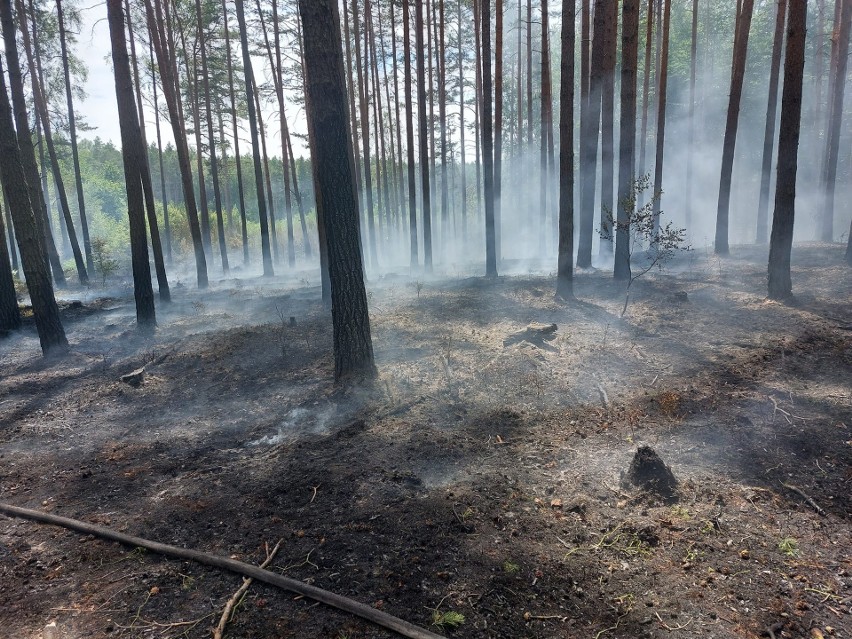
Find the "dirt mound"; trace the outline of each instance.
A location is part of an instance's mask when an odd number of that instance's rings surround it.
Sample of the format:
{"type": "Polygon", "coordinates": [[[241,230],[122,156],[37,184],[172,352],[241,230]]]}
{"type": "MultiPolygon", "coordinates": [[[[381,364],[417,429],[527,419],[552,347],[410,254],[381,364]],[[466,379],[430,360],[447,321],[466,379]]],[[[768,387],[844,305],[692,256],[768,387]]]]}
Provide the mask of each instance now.
{"type": "Polygon", "coordinates": [[[674,503],[677,499],[677,480],[671,470],[650,446],[640,446],[634,456],[627,474],[628,481],[635,486],[659,496],[668,503],[674,503]]]}

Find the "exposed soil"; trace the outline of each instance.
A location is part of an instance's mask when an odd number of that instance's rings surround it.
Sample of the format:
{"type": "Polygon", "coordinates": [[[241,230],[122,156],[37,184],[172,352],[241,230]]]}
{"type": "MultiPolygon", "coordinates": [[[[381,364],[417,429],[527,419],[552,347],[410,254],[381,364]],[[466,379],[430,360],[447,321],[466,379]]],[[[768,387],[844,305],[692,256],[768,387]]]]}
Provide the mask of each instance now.
{"type": "MultiPolygon", "coordinates": [[[[837,245],[807,245],[794,248],[795,305],[765,301],[765,253],[742,248],[724,262],[693,253],[673,270],[636,282],[626,317],[619,318],[624,294],[604,272],[578,275],[576,304],[555,303],[552,277],[543,275],[431,280],[388,276],[370,285],[373,336],[380,378],[372,387],[337,387],[332,383],[331,322],[314,281],[285,276],[272,282],[227,280],[204,292],[178,288],[173,305],[159,308],[159,328],[153,338],[136,335],[131,295],[100,299],[94,291],[63,310],[73,352],[62,360],[42,361],[33,329],[0,342],[0,500],[104,525],[131,534],[260,564],[274,543],[284,540],[270,569],[356,599],[448,636],[480,638],[551,637],[852,637],[852,276],[837,245]],[[637,488],[627,477],[638,447],[651,446],[678,481],[670,498],[637,488]],[[546,339],[508,339],[531,326],[558,325],[546,339]],[[431,625],[437,613],[462,613],[465,622],[456,629],[431,625]],[[146,366],[136,388],[118,379],[146,366]]],[[[238,576],[33,523],[0,517],[0,636],[16,639],[210,637],[224,604],[243,581],[238,576]]],[[[333,639],[392,636],[366,622],[264,585],[253,584],[228,627],[225,637],[333,639]]]]}

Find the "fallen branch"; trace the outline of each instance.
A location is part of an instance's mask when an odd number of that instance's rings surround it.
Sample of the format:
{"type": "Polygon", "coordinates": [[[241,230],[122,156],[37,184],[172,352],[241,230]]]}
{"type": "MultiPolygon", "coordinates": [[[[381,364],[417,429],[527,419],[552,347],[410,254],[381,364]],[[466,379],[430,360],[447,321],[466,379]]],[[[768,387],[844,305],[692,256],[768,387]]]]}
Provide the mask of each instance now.
{"type": "Polygon", "coordinates": [[[335,608],[355,615],[411,639],[446,639],[439,635],[359,602],[293,579],[238,561],[190,549],[182,548],[117,532],[107,528],[81,521],[6,504],[0,502],[0,512],[7,515],[62,527],[85,534],[89,534],[133,547],[140,547],[170,557],[193,561],[253,578],[273,586],[308,597],[335,608]]]}
{"type": "Polygon", "coordinates": [[[826,512],[808,495],[801,489],[794,485],[782,482],[782,486],[783,486],[795,492],[801,496],[809,506],[811,506],[818,514],[822,516],[826,516],[826,512]]]}
{"type": "MultiPolygon", "coordinates": [[[[218,624],[214,630],[213,639],[222,639],[223,634],[227,623],[231,620],[233,611],[235,607],[242,599],[253,581],[253,578],[244,578],[241,586],[228,601],[224,608],[218,624]]],[[[266,568],[273,559],[280,547],[281,541],[279,541],[270,553],[267,546],[267,556],[264,562],[259,566],[262,569],[266,568]]]]}

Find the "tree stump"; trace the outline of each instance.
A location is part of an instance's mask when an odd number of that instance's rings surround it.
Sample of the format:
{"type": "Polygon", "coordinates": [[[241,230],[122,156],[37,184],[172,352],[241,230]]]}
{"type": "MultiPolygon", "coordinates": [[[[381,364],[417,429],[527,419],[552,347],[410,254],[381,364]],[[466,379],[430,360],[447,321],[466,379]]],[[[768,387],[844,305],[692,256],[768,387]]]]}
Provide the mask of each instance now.
{"type": "Polygon", "coordinates": [[[668,503],[672,503],[677,500],[677,481],[671,470],[650,446],[640,446],[634,456],[627,474],[627,478],[634,486],[655,494],[668,503]]]}

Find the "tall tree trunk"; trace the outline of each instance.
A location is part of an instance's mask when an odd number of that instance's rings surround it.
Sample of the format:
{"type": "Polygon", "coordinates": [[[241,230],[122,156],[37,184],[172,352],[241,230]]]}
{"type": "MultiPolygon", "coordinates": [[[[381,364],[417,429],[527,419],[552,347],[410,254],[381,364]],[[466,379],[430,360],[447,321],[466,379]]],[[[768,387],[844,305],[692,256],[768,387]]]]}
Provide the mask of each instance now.
{"type": "MultiPolygon", "coordinates": [[[[295,266],[295,236],[293,226],[293,217],[289,167],[289,156],[287,152],[287,140],[289,136],[289,128],[286,116],[283,86],[283,70],[280,37],[280,27],[278,13],[278,0],[272,0],[274,42],[275,46],[275,63],[273,67],[273,75],[279,107],[279,123],[282,142],[282,168],[284,180],[285,212],[287,224],[287,244],[288,264],[291,268],[295,266]]],[[[267,38],[267,50],[269,48],[267,38]]]]}
{"type": "Polygon", "coordinates": [[[238,202],[241,225],[242,242],[244,265],[248,265],[249,261],[245,196],[239,141],[239,132],[236,109],[236,102],[233,77],[233,61],[230,40],[230,28],[228,22],[228,13],[226,3],[222,0],[222,8],[224,24],[227,71],[229,101],[234,141],[234,153],[235,157],[238,197],[238,202]]]}
{"type": "Polygon", "coordinates": [[[635,197],[634,189],[635,179],[637,88],[639,19],[639,0],[624,0],[622,11],[622,46],[620,135],[619,146],[619,164],[616,237],[614,275],[615,280],[628,281],[631,277],[630,254],[630,214],[635,202],[631,204],[631,196],[635,197]]]}
{"type": "Polygon", "coordinates": [[[495,38],[494,105],[494,209],[495,241],[495,259],[498,265],[502,258],[502,207],[501,203],[502,193],[502,162],[503,112],[503,0],[496,0],[495,15],[495,38]]]}
{"type": "Polygon", "coordinates": [[[491,0],[483,0],[480,9],[482,52],[481,56],[482,70],[482,145],[485,212],[486,277],[497,277],[496,244],[494,201],[495,197],[494,188],[494,153],[492,113],[491,35],[490,31],[491,19],[491,0]]]}
{"type": "MultiPolygon", "coordinates": [[[[481,41],[481,22],[479,13],[480,1],[476,0],[473,4],[475,43],[475,100],[474,121],[475,143],[476,189],[476,218],[482,212],[482,193],[481,162],[481,120],[482,86],[481,41]]],[[[463,229],[464,234],[467,229],[463,229]]]]}
{"type": "Polygon", "coordinates": [[[202,17],[201,0],[196,0],[196,8],[199,45],[201,53],[201,66],[205,108],[211,175],[217,219],[216,219],[218,239],[223,272],[226,276],[230,272],[225,235],[221,193],[220,188],[218,170],[218,162],[211,104],[212,98],[209,79],[207,53],[207,44],[202,17]]]}
{"type": "Polygon", "coordinates": [[[821,239],[825,242],[834,242],[834,218],[836,178],[839,150],[841,122],[843,111],[844,96],[850,40],[850,23],[852,23],[852,0],[843,0],[839,29],[837,37],[838,43],[837,62],[830,87],[829,118],[826,137],[825,151],[822,166],[820,185],[823,198],[821,225],[821,239]]]}
{"type": "Polygon", "coordinates": [[[269,228],[264,190],[263,169],[261,159],[260,143],[258,133],[258,115],[255,109],[253,74],[244,13],[243,0],[235,0],[235,4],[240,36],[247,104],[252,145],[254,172],[261,232],[261,244],[264,276],[271,277],[274,273],[270,248],[269,228]]]}
{"type": "Polygon", "coordinates": [[[749,34],[754,4],[754,0],[743,0],[742,6],[737,24],[729,101],[723,145],[723,151],[716,224],[715,245],[715,254],[722,255],[729,255],[729,217],[732,177],[736,139],[746,63],[749,34]]]}
{"type": "MultiPolygon", "coordinates": [[[[409,1],[403,1],[403,45],[406,130],[409,225],[410,265],[413,270],[419,266],[419,248],[417,226],[416,186],[414,138],[412,91],[411,55],[410,46],[410,5],[409,1]]],[[[418,100],[419,98],[419,71],[418,73],[418,100]]]]}
{"type": "Polygon", "coordinates": [[[662,193],[663,169],[666,119],[669,52],[670,44],[669,40],[671,16],[671,0],[664,0],[664,14],[661,36],[661,49],[662,47],[657,102],[658,108],[657,117],[656,146],[653,195],[655,195],[653,207],[653,229],[658,232],[660,224],[659,219],[661,211],[661,198],[657,195],[662,193]]]}
{"type": "Polygon", "coordinates": [[[258,86],[253,74],[251,80],[253,88],[253,96],[256,112],[256,120],[260,143],[260,149],[262,164],[263,183],[266,190],[266,199],[269,221],[268,225],[273,252],[273,257],[276,263],[280,263],[280,253],[277,238],[277,227],[274,209],[274,196],[272,187],[271,174],[266,138],[265,127],[263,119],[258,86]]]}
{"type": "Polygon", "coordinates": [[[153,44],[149,41],[149,55],[152,72],[152,80],[153,102],[155,114],[155,126],[157,138],[157,145],[160,175],[161,197],[163,209],[163,216],[166,244],[165,260],[171,265],[172,259],[172,249],[171,228],[168,203],[162,145],[162,138],[160,124],[160,116],[158,99],[157,82],[153,71],[155,63],[154,61],[153,44]]]}
{"type": "Polygon", "coordinates": [[[685,224],[689,234],[692,230],[692,216],[693,212],[692,191],[694,155],[694,145],[696,89],[697,50],[698,28],[698,16],[699,0],[692,0],[692,13],[690,57],[689,101],[688,120],[688,136],[686,166],[685,195],[685,224]]]}
{"type": "Polygon", "coordinates": [[[8,243],[8,252],[11,259],[11,266],[12,270],[17,271],[19,270],[18,252],[17,248],[13,222],[12,222],[10,209],[8,205],[8,198],[4,196],[6,203],[4,210],[6,226],[6,235],[8,243]]]}
{"type": "Polygon", "coordinates": [[[196,264],[197,285],[201,290],[208,286],[207,268],[196,204],[189,152],[178,94],[178,90],[173,41],[167,37],[163,10],[160,0],[145,0],[146,14],[149,32],[157,57],[157,61],[163,86],[163,93],[167,103],[181,177],[181,182],[189,229],[192,240],[196,264]]]}
{"type": "Polygon", "coordinates": [[[56,0],[59,37],[65,84],[69,131],[75,177],[77,199],[87,268],[90,271],[94,269],[85,204],[79,158],[76,130],[76,121],[72,96],[72,92],[67,50],[67,41],[61,0],[56,0]]]}
{"type": "MultiPolygon", "coordinates": [[[[439,74],[438,87],[441,165],[441,244],[444,251],[446,251],[450,235],[449,218],[448,164],[446,108],[447,98],[446,86],[447,82],[446,65],[447,61],[445,35],[445,0],[438,0],[438,13],[439,35],[437,45],[437,49],[440,62],[438,69],[439,74]]],[[[499,6],[503,0],[497,0],[499,6]]],[[[499,59],[502,66],[502,59],[500,55],[499,59]]]]}
{"type": "Polygon", "coordinates": [[[460,140],[461,182],[461,214],[462,242],[466,244],[467,219],[468,215],[467,206],[467,173],[465,139],[465,104],[464,81],[462,30],[462,0],[458,0],[457,9],[458,31],[458,53],[457,57],[458,67],[459,98],[460,140]]]}
{"type": "MultiPolygon", "coordinates": [[[[361,170],[361,158],[359,153],[358,132],[358,118],[355,105],[361,90],[360,77],[358,86],[354,86],[355,76],[353,72],[350,38],[349,13],[349,3],[343,2],[343,39],[345,47],[345,54],[347,69],[346,77],[348,85],[348,96],[350,115],[352,142],[355,152],[353,156],[357,193],[360,202],[364,198],[361,170]]],[[[356,42],[356,47],[360,47],[359,35],[353,31],[352,35],[356,42]]],[[[360,62],[357,68],[360,73],[360,62]]]]}
{"type": "Polygon", "coordinates": [[[606,8],[604,34],[603,77],[602,88],[601,177],[600,227],[603,231],[600,244],[600,253],[610,255],[613,251],[613,243],[611,237],[610,217],[616,209],[614,198],[615,161],[614,152],[614,80],[617,46],[618,2],[608,2],[606,8]]]}
{"type": "Polygon", "coordinates": [[[2,214],[0,214],[0,335],[4,335],[8,331],[20,329],[21,319],[10,261],[10,247],[12,247],[11,254],[14,255],[14,248],[7,244],[7,236],[2,214]]]}
{"type": "Polygon", "coordinates": [[[548,203],[547,198],[549,177],[547,147],[548,138],[547,127],[547,115],[549,106],[551,102],[551,88],[548,49],[549,45],[548,32],[549,28],[548,19],[548,0],[541,0],[541,12],[542,44],[540,60],[541,95],[540,104],[540,165],[539,188],[539,252],[543,254],[546,249],[546,239],[548,235],[548,203]]]}
{"type": "Polygon", "coordinates": [[[352,375],[371,377],[376,375],[372,347],[367,299],[363,276],[363,263],[359,241],[358,206],[353,178],[343,62],[337,0],[298,0],[303,23],[307,86],[310,108],[307,117],[322,123],[321,127],[313,126],[313,162],[316,166],[315,177],[315,191],[322,200],[331,287],[336,381],[352,375]]]}
{"type": "Polygon", "coordinates": [[[770,185],[776,125],[777,102],[781,55],[783,45],[787,0],[778,0],[776,10],[776,19],[770,71],[769,84],[764,136],[761,178],[757,216],[756,244],[765,245],[767,241],[770,185]]]}
{"type": "Polygon", "coordinates": [[[88,276],[82,252],[81,252],[74,227],[63,179],[61,174],[59,161],[53,140],[47,105],[39,78],[40,74],[37,67],[34,53],[37,49],[38,41],[31,42],[25,9],[22,0],[16,2],[20,30],[32,83],[33,97],[37,116],[41,121],[45,143],[50,161],[61,212],[65,220],[79,281],[83,285],[88,284],[88,276]]]}
{"type": "Polygon", "coordinates": [[[395,169],[398,198],[398,206],[401,224],[401,229],[404,235],[407,224],[407,217],[404,210],[405,190],[403,183],[403,178],[402,125],[400,102],[397,44],[396,14],[394,9],[395,5],[391,0],[390,5],[391,31],[390,37],[392,50],[392,74],[394,86],[394,102],[396,125],[396,141],[397,145],[395,169]]]}
{"type": "MultiPolygon", "coordinates": [[[[303,199],[300,193],[291,137],[288,130],[287,141],[292,181],[298,208],[301,228],[306,259],[310,260],[312,256],[311,242],[307,230],[303,199]]],[[[330,286],[328,282],[327,255],[321,245],[320,250],[321,274],[323,285],[323,299],[327,299],[330,294],[330,286]]],[[[302,73],[303,93],[306,92],[305,84],[304,59],[301,32],[301,21],[297,18],[297,27],[299,31],[299,50],[302,73]]],[[[317,215],[318,235],[321,229],[321,217],[317,215]]]]}
{"type": "MultiPolygon", "coordinates": [[[[523,72],[524,68],[523,51],[523,31],[522,27],[523,21],[523,4],[522,0],[517,0],[517,7],[518,11],[517,16],[516,32],[517,38],[517,54],[516,97],[517,101],[516,112],[517,139],[516,141],[517,147],[516,152],[520,158],[521,154],[522,156],[524,141],[523,131],[524,127],[523,72]]],[[[459,14],[459,40],[461,40],[461,17],[459,14]]]]}
{"type": "Polygon", "coordinates": [[[107,7],[120,129],[130,232],[131,255],[137,324],[141,328],[152,328],[156,323],[156,318],[147,245],[147,239],[142,181],[142,161],[144,148],[140,131],[125,33],[124,10],[122,0],[108,0],[107,7]]]}
{"type": "MultiPolygon", "coordinates": [[[[638,166],[637,176],[644,177],[646,170],[646,158],[648,131],[648,117],[650,104],[651,74],[651,64],[653,41],[654,7],[654,0],[648,0],[646,22],[646,31],[644,55],[643,94],[642,103],[638,166]]],[[[658,4],[663,0],[657,0],[658,4]]]]}
{"type": "Polygon", "coordinates": [[[594,28],[590,66],[590,85],[587,116],[582,124],[580,148],[581,185],[580,224],[577,265],[582,268],[591,268],[591,261],[595,214],[595,182],[598,147],[599,128],[601,116],[603,58],[604,52],[605,4],[606,0],[595,0],[594,28]]]}
{"type": "Polygon", "coordinates": [[[807,0],[789,0],[786,47],[781,112],[775,203],[770,243],[768,271],[768,296],[772,299],[781,300],[789,298],[792,294],[790,263],[795,213],[797,158],[800,131],[807,14],[807,0]]]}
{"type": "Polygon", "coordinates": [[[425,54],[423,36],[424,25],[423,8],[424,0],[415,0],[415,30],[417,75],[418,112],[422,210],[422,215],[424,231],[424,267],[427,272],[431,272],[432,266],[431,201],[430,196],[429,149],[428,120],[426,106],[425,54]]]}
{"type": "MultiPolygon", "coordinates": [[[[5,77],[0,60],[0,177],[7,202],[13,218],[24,273],[33,309],[33,313],[42,351],[45,356],[67,352],[68,344],[55,299],[49,271],[44,253],[44,235],[37,225],[19,149],[19,141],[16,135],[5,83],[5,77]]],[[[11,11],[10,0],[0,0],[4,32],[8,29],[7,19],[11,22],[11,11]]],[[[19,137],[28,138],[28,128],[23,128],[27,134],[19,137]]]]}
{"type": "MultiPolygon", "coordinates": [[[[533,67],[532,44],[532,0],[527,0],[526,11],[527,24],[526,29],[527,76],[527,83],[526,87],[527,93],[527,139],[530,146],[533,142],[533,67]]],[[[477,45],[477,51],[480,46],[477,45]]]]}
{"type": "MultiPolygon", "coordinates": [[[[574,154],[573,144],[574,116],[573,104],[574,100],[574,74],[575,26],[574,15],[576,8],[576,0],[562,0],[562,12],[563,18],[561,40],[562,51],[560,67],[560,124],[559,207],[558,260],[556,294],[558,298],[570,300],[573,296],[574,182],[573,176],[574,154]]],[[[624,0],[628,3],[635,0],[624,0]]]]}

